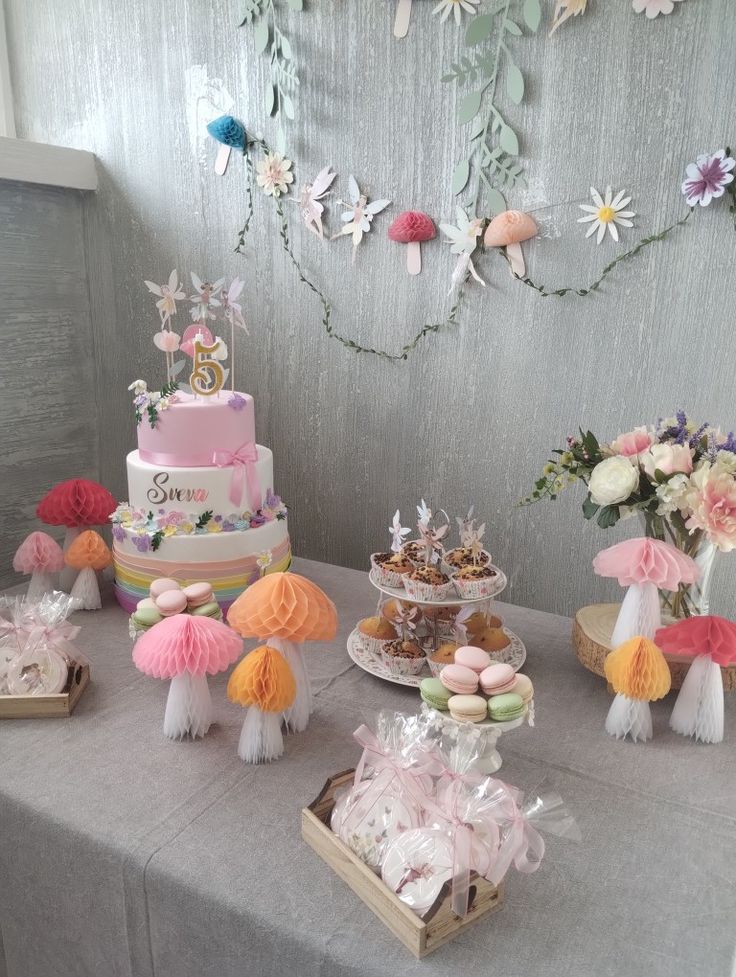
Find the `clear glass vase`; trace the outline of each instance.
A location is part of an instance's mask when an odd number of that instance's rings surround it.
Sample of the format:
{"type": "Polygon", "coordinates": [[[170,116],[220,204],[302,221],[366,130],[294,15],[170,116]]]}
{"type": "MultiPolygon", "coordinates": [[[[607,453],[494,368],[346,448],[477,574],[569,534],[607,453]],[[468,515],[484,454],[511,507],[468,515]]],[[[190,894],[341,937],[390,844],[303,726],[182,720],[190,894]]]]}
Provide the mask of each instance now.
{"type": "Polygon", "coordinates": [[[646,535],[669,543],[694,560],[700,570],[698,580],[690,585],[681,584],[676,592],[660,591],[660,602],[663,618],[676,619],[709,614],[710,589],[715,562],[718,551],[714,544],[706,538],[702,530],[695,530],[692,534],[687,530],[678,513],[671,518],[645,513],[644,518],[646,535]]]}

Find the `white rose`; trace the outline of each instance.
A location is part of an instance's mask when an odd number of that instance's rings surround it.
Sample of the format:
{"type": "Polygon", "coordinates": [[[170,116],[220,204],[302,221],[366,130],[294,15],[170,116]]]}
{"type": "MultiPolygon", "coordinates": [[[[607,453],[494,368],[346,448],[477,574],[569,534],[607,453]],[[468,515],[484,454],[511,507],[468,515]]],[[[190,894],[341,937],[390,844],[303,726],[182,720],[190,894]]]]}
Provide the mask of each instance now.
{"type": "Polygon", "coordinates": [[[614,505],[624,501],[637,489],[639,482],[638,469],[634,467],[628,459],[619,455],[602,460],[592,471],[589,483],[589,489],[592,501],[599,506],[614,505]]]}

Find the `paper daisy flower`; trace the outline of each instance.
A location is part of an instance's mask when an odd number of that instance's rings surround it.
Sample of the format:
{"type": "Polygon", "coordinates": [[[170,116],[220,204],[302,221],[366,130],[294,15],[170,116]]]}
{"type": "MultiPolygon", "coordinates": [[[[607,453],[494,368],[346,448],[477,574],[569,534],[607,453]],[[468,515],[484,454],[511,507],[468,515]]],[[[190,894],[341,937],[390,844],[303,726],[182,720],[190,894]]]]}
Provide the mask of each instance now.
{"type": "Polygon", "coordinates": [[[622,190],[613,197],[611,188],[607,187],[603,198],[595,188],[591,187],[590,191],[594,206],[586,205],[579,205],[582,210],[586,211],[587,215],[578,219],[579,223],[592,222],[585,238],[589,237],[597,231],[597,245],[601,243],[605,235],[607,228],[614,241],[619,241],[617,226],[632,227],[633,223],[629,218],[636,216],[635,212],[623,209],[630,203],[631,197],[625,195],[626,191],[622,190]]]}
{"type": "Polygon", "coordinates": [[[278,153],[266,154],[265,159],[257,164],[257,183],[266,195],[271,195],[277,198],[283,193],[288,193],[289,185],[294,181],[294,174],[289,172],[293,163],[278,153]]]}
{"type": "Polygon", "coordinates": [[[636,13],[645,13],[648,19],[656,18],[659,14],[668,15],[674,10],[674,2],[681,2],[681,0],[632,0],[632,7],[636,13]]]}
{"type": "Polygon", "coordinates": [[[461,24],[462,11],[474,14],[478,12],[476,10],[481,0],[441,0],[433,10],[433,14],[441,13],[440,21],[443,22],[447,19],[452,11],[456,24],[461,24]]]}
{"type": "Polygon", "coordinates": [[[699,203],[703,206],[708,206],[713,198],[717,198],[723,196],[726,186],[732,182],[734,178],[732,171],[736,165],[736,160],[726,156],[725,150],[722,149],[711,155],[700,155],[694,164],[689,164],[686,169],[686,179],[683,183],[681,189],[686,199],[687,204],[692,207],[699,203]]]}

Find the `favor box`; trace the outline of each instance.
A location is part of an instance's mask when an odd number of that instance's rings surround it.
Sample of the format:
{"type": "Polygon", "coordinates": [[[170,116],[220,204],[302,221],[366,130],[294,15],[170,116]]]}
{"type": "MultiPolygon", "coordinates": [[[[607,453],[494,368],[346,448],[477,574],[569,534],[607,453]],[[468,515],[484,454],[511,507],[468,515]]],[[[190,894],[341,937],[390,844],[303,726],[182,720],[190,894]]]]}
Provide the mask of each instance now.
{"type": "Polygon", "coordinates": [[[90,680],[89,665],[72,663],[69,665],[67,682],[61,693],[49,695],[0,695],[0,719],[25,719],[70,717],[90,680]]]}

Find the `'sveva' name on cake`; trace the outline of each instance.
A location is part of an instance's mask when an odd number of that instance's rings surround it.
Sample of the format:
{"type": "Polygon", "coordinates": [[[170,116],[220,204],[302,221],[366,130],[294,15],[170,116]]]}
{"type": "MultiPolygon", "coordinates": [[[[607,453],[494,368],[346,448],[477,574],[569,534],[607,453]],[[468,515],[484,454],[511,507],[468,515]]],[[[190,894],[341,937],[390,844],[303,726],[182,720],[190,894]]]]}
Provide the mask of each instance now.
{"type": "Polygon", "coordinates": [[[208,491],[202,488],[176,488],[168,486],[170,476],[168,472],[158,472],[151,478],[154,486],[147,491],[147,499],[152,504],[162,504],[168,502],[194,502],[201,503],[205,502],[208,496],[208,491]]]}

